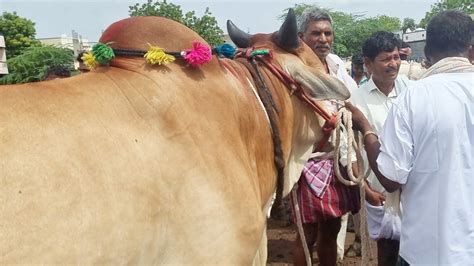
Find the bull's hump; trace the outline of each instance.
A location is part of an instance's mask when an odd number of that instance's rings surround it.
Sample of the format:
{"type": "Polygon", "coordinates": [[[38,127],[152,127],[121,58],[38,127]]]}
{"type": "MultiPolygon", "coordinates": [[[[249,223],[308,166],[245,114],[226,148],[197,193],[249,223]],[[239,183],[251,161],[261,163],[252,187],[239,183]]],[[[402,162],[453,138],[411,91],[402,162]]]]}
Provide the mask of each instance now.
{"type": "Polygon", "coordinates": [[[196,33],[182,24],[166,18],[154,16],[144,16],[140,17],[132,17],[115,22],[106,29],[98,42],[105,43],[110,43],[111,48],[122,49],[149,50],[149,45],[155,45],[160,47],[167,51],[179,51],[191,48],[192,40],[198,40],[205,43],[205,41],[196,33]]]}

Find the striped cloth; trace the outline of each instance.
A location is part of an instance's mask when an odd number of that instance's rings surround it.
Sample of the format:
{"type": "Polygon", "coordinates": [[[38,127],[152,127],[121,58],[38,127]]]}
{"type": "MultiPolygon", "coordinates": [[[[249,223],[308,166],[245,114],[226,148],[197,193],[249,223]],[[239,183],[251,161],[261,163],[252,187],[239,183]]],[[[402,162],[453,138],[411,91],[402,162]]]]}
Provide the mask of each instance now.
{"type": "Polygon", "coordinates": [[[311,161],[311,163],[306,163],[303,169],[302,174],[300,178],[305,178],[307,182],[306,183],[312,190],[316,197],[321,198],[324,194],[330,182],[331,178],[333,174],[333,160],[316,160],[312,158],[308,161],[311,161]]]}
{"type": "MultiPolygon", "coordinates": [[[[322,160],[310,159],[306,164],[298,182],[297,197],[303,223],[314,223],[340,217],[346,213],[351,212],[355,213],[359,211],[360,207],[359,186],[347,186],[339,182],[335,176],[332,168],[333,160],[329,159],[322,160]],[[327,185],[324,184],[325,177],[328,165],[331,165],[329,178],[327,180],[327,185]],[[308,180],[314,181],[310,187],[308,180]],[[312,185],[316,190],[311,189],[312,185]],[[322,174],[322,178],[317,177],[322,174]],[[311,176],[308,178],[304,175],[311,176]]],[[[294,198],[290,195],[293,222],[297,222],[294,209],[294,198]]]]}

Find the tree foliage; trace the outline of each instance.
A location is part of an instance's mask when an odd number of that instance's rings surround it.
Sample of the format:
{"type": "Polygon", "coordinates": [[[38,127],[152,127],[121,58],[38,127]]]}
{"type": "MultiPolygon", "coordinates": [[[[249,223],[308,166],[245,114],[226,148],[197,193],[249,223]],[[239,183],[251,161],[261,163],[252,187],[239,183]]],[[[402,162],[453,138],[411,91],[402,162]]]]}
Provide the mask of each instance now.
{"type": "Polygon", "coordinates": [[[40,46],[38,47],[32,47],[28,48],[20,55],[13,58],[7,59],[7,63],[10,73],[0,78],[0,84],[12,84],[39,81],[43,80],[49,68],[60,65],[64,66],[71,70],[74,70],[74,59],[73,50],[51,46],[40,46]]]}
{"type": "MultiPolygon", "coordinates": [[[[333,20],[334,39],[333,50],[334,53],[342,57],[348,57],[357,53],[360,53],[363,43],[373,32],[383,30],[391,32],[398,31],[401,27],[401,21],[397,18],[384,15],[375,17],[366,17],[362,15],[353,14],[322,8],[329,12],[333,20]]],[[[300,16],[305,8],[312,6],[307,4],[296,4],[293,8],[297,16],[300,16]]],[[[287,8],[279,19],[284,19],[288,10],[287,8]]]]}
{"type": "Polygon", "coordinates": [[[409,29],[412,31],[416,29],[416,24],[414,19],[410,18],[404,18],[402,25],[402,29],[404,33],[409,29]]]}
{"type": "Polygon", "coordinates": [[[217,21],[210,11],[208,7],[205,10],[204,15],[200,18],[196,16],[194,11],[190,11],[184,14],[180,6],[172,3],[169,3],[165,0],[147,0],[147,2],[141,5],[137,2],[134,6],[129,6],[129,16],[162,16],[176,21],[188,27],[193,30],[206,40],[211,45],[217,45],[223,43],[223,31],[219,27],[217,21]]]}
{"type": "Polygon", "coordinates": [[[36,30],[34,26],[35,24],[31,20],[19,17],[15,12],[11,13],[5,11],[0,17],[0,31],[4,36],[6,47],[6,52],[7,58],[13,58],[21,54],[27,48],[40,45],[39,41],[35,39],[36,30]]]}
{"type": "Polygon", "coordinates": [[[431,10],[427,12],[426,11],[425,17],[420,21],[419,26],[419,27],[426,28],[427,25],[431,18],[441,12],[447,10],[458,10],[468,13],[466,14],[470,14],[474,13],[474,2],[471,0],[443,0],[441,1],[434,3],[436,4],[431,5],[431,10]]]}

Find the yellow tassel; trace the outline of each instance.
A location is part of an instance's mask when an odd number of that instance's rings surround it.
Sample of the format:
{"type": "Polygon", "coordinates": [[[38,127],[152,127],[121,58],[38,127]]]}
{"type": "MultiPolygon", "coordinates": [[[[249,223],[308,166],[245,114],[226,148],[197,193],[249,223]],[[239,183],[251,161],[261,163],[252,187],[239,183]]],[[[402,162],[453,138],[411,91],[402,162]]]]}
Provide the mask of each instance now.
{"type": "Polygon", "coordinates": [[[175,59],[175,57],[171,55],[165,53],[163,49],[159,47],[150,45],[150,48],[144,56],[146,60],[147,63],[152,64],[159,64],[157,65],[172,63],[175,59]]]}
{"type": "Polygon", "coordinates": [[[96,68],[98,64],[98,62],[96,60],[94,55],[90,52],[86,52],[82,57],[82,59],[84,63],[88,68],[92,70],[96,68]]]}

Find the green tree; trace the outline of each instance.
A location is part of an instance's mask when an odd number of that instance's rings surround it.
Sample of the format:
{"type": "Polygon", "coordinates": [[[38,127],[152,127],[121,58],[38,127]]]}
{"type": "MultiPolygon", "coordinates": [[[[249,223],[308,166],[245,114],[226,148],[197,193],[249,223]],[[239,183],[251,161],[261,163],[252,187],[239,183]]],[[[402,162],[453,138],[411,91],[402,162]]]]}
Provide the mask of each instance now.
{"type": "Polygon", "coordinates": [[[416,26],[415,20],[411,18],[404,18],[402,25],[402,29],[404,33],[405,31],[406,33],[407,29],[413,30],[411,31],[415,30],[416,26]]]}
{"type": "Polygon", "coordinates": [[[35,39],[36,31],[34,26],[35,24],[31,20],[19,17],[15,12],[11,13],[5,11],[0,17],[0,31],[4,36],[5,41],[6,45],[6,52],[7,58],[13,58],[21,54],[27,48],[40,45],[39,41],[35,39]]]}
{"type": "MultiPolygon", "coordinates": [[[[337,54],[341,56],[347,57],[361,52],[363,44],[367,38],[369,38],[371,34],[377,31],[385,31],[392,32],[397,31],[401,28],[401,24],[398,18],[382,15],[382,16],[363,18],[359,18],[355,20],[352,27],[344,37],[341,41],[345,44],[348,49],[348,53],[344,54],[337,54]]],[[[337,24],[337,21],[333,22],[337,24]]],[[[337,31],[336,33],[336,39],[337,37],[337,31]]]]}
{"type": "Polygon", "coordinates": [[[204,15],[200,18],[196,16],[194,11],[191,11],[184,14],[180,6],[172,3],[169,3],[165,0],[159,1],[161,0],[147,0],[147,2],[141,5],[137,2],[134,6],[129,6],[129,16],[162,16],[176,21],[188,27],[193,30],[206,40],[211,45],[216,45],[224,43],[223,36],[223,31],[219,27],[217,21],[210,11],[208,7],[205,10],[204,15]]]}
{"type": "Polygon", "coordinates": [[[420,27],[425,28],[432,17],[441,12],[447,10],[459,10],[467,13],[468,14],[473,14],[474,12],[474,2],[471,0],[443,0],[441,1],[434,3],[436,4],[431,5],[431,10],[425,13],[425,17],[420,21],[419,26],[420,27]]]}
{"type": "Polygon", "coordinates": [[[32,47],[28,48],[20,55],[13,58],[7,59],[7,63],[10,73],[0,78],[0,84],[11,84],[31,82],[43,80],[49,68],[55,66],[61,65],[71,70],[74,70],[74,59],[73,50],[51,46],[40,46],[38,47],[32,47]]]}
{"type": "Polygon", "coordinates": [[[353,52],[351,48],[358,45],[352,42],[357,42],[357,39],[351,37],[353,33],[355,24],[359,20],[360,16],[355,15],[337,11],[330,11],[330,14],[333,20],[334,40],[333,48],[333,52],[338,55],[344,57],[349,57],[353,52]]]}

